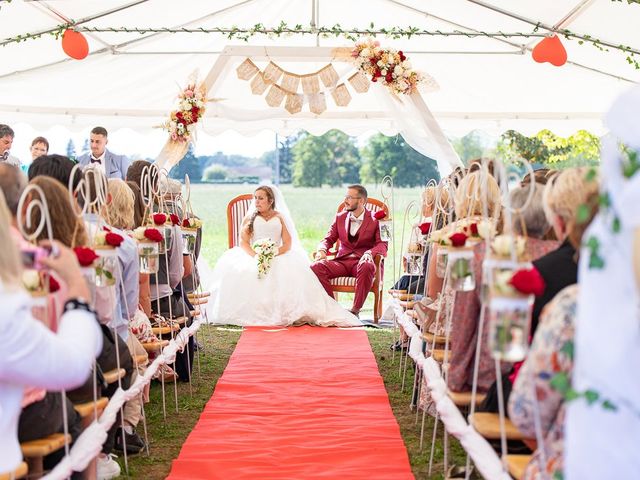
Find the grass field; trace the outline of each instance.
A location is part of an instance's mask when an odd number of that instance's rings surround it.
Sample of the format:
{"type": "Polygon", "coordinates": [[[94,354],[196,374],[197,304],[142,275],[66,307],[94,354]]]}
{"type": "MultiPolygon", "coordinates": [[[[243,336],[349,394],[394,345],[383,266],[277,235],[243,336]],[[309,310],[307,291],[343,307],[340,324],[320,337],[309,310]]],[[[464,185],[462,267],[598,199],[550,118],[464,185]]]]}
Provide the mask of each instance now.
{"type": "MultiPolygon", "coordinates": [[[[162,479],[169,473],[172,460],[177,457],[184,441],[197,421],[204,406],[212,394],[216,383],[226,366],[240,336],[240,330],[223,329],[212,327],[203,327],[199,340],[207,346],[205,353],[200,356],[200,370],[195,362],[192,394],[188,384],[178,384],[179,413],[175,412],[173,384],[166,384],[168,419],[163,420],[160,384],[154,383],[150,391],[151,402],[145,406],[150,443],[150,457],[144,454],[129,458],[129,477],[149,480],[162,479]]],[[[408,452],[414,476],[419,480],[444,478],[443,471],[442,424],[440,424],[435,450],[433,475],[427,475],[434,420],[428,416],[425,428],[425,443],[422,451],[419,446],[420,425],[416,423],[416,414],[409,409],[413,376],[411,366],[407,372],[407,384],[402,392],[398,354],[393,361],[389,347],[393,339],[393,331],[386,329],[368,329],[368,336],[389,396],[390,402],[408,452]]],[[[450,441],[449,463],[464,465],[464,452],[457,442],[450,441]]],[[[138,429],[141,434],[143,430],[141,424],[138,429]]],[[[118,460],[123,464],[122,455],[118,460]]]]}
{"type": "MultiPolygon", "coordinates": [[[[304,248],[309,252],[313,252],[326,233],[335,216],[337,207],[341,202],[346,192],[346,188],[294,188],[289,185],[283,185],[282,190],[294,220],[304,248]]],[[[205,221],[202,255],[212,268],[217,260],[228,247],[226,209],[228,202],[237,195],[252,192],[256,185],[193,185],[191,199],[194,212],[205,221]]],[[[402,224],[406,207],[413,201],[419,202],[421,188],[396,189],[394,193],[394,207],[393,217],[395,221],[395,251],[390,244],[384,275],[385,290],[391,287],[399,274],[399,262],[401,251],[402,224]]],[[[367,186],[370,197],[381,199],[380,187],[367,186]]],[[[404,243],[408,242],[409,231],[407,227],[404,243]]],[[[372,301],[369,297],[366,307],[371,308],[372,301]]]]}

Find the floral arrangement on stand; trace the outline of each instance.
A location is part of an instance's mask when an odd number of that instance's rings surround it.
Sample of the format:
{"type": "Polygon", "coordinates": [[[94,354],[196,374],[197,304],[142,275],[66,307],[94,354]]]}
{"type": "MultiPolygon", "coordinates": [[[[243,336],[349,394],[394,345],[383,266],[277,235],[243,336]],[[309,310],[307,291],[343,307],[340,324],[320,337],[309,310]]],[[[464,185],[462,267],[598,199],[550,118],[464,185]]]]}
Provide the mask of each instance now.
{"type": "Polygon", "coordinates": [[[191,126],[197,123],[204,113],[207,100],[206,95],[206,87],[202,84],[197,85],[197,81],[193,81],[188,84],[186,88],[180,92],[177,98],[178,102],[178,107],[170,113],[170,117],[168,121],[163,124],[163,128],[169,132],[171,141],[185,143],[191,140],[192,131],[191,126]]]}
{"type": "MultiPolygon", "coordinates": [[[[428,79],[425,75],[413,69],[409,61],[403,51],[389,48],[382,48],[377,40],[369,38],[357,42],[351,54],[359,70],[370,78],[371,82],[380,82],[396,94],[411,94],[417,91],[419,85],[428,79]]],[[[437,87],[434,80],[428,76],[429,83],[437,87]]]]}
{"type": "Polygon", "coordinates": [[[253,248],[256,253],[256,259],[258,271],[258,278],[263,278],[267,275],[271,268],[272,263],[277,253],[278,248],[276,244],[272,239],[267,238],[258,240],[253,244],[253,248]]]}

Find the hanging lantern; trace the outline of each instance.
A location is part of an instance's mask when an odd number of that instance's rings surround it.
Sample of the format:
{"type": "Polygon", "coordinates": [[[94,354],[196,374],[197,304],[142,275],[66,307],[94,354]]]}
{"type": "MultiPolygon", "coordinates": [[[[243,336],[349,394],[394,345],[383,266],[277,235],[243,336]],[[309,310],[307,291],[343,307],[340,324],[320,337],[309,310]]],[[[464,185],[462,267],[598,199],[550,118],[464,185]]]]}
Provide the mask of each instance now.
{"type": "Polygon", "coordinates": [[[436,257],[436,276],[439,278],[445,278],[448,260],[449,251],[448,247],[440,245],[442,246],[438,246],[436,257]]]}
{"type": "Polygon", "coordinates": [[[159,266],[159,246],[164,242],[143,241],[139,241],[137,246],[139,262],[140,273],[147,274],[153,274],[158,272],[159,266]]]}
{"type": "Polygon", "coordinates": [[[87,57],[89,52],[89,48],[88,43],[84,35],[71,29],[67,29],[63,34],[62,39],[62,47],[65,53],[70,57],[74,59],[81,60],[87,57]]]}
{"type": "Polygon", "coordinates": [[[190,255],[195,253],[196,242],[197,236],[197,229],[193,228],[182,228],[183,250],[183,255],[190,255]]]}
{"type": "Polygon", "coordinates": [[[519,295],[509,296],[491,296],[489,303],[489,345],[492,356],[500,361],[513,362],[520,361],[524,359],[528,350],[528,340],[534,296],[530,295],[524,296],[519,295]]]}
{"type": "Polygon", "coordinates": [[[118,258],[115,248],[108,246],[96,246],[95,248],[98,258],[95,263],[95,283],[96,287],[105,287],[114,286],[116,282],[115,272],[117,271],[117,264],[118,258]]]}
{"type": "Polygon", "coordinates": [[[453,290],[457,291],[466,292],[474,290],[476,285],[473,264],[474,253],[472,248],[451,248],[448,257],[448,261],[450,264],[451,286],[453,290]]]}

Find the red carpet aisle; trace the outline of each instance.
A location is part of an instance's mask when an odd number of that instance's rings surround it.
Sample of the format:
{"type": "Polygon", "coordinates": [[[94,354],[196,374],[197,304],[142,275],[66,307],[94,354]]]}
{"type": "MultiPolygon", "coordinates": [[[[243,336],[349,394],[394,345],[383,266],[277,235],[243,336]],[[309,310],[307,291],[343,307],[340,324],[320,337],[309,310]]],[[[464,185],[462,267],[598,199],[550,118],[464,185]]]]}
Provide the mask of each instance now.
{"type": "Polygon", "coordinates": [[[174,460],[169,479],[317,479],[398,479],[413,478],[405,448],[365,332],[361,330],[344,330],[304,326],[277,331],[255,328],[245,330],[200,419],[184,444],[178,459],[174,460]]]}

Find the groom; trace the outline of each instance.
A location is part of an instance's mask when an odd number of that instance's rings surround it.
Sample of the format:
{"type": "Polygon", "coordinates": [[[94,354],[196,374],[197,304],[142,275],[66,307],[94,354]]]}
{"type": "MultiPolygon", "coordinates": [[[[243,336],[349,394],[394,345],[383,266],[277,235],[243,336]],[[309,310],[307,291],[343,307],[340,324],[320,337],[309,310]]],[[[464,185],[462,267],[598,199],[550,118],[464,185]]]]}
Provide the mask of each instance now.
{"type": "Polygon", "coordinates": [[[366,189],[360,185],[350,185],[347,190],[347,194],[344,199],[345,207],[343,212],[338,213],[325,238],[319,245],[314,262],[311,267],[328,294],[333,297],[333,291],[330,283],[331,279],[339,277],[356,277],[355,296],[351,312],[359,318],[359,313],[372,286],[374,281],[376,270],[373,258],[377,255],[387,256],[387,242],[381,241],[378,225],[378,220],[374,218],[372,212],[366,209],[367,195],[366,189]],[[327,253],[333,246],[338,239],[340,243],[338,252],[333,260],[326,260],[327,253]]]}

